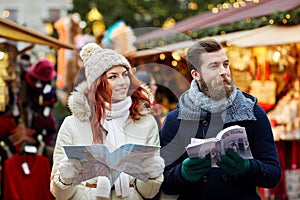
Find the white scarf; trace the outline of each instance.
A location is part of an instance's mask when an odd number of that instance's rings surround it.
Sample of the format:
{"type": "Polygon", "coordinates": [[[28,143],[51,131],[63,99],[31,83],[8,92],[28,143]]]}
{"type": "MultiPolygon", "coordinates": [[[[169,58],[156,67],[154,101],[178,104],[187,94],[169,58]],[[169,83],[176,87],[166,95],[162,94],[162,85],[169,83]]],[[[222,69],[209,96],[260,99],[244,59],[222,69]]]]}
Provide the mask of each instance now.
{"type": "MultiPolygon", "coordinates": [[[[112,104],[111,110],[109,109],[109,105],[110,104],[106,103],[106,118],[102,126],[108,131],[104,144],[108,147],[110,151],[114,151],[117,148],[124,144],[125,144],[124,131],[124,127],[128,118],[130,113],[129,109],[132,103],[131,97],[129,96],[122,101],[112,104]]],[[[115,191],[117,196],[121,196],[123,198],[129,195],[129,176],[122,172],[114,184],[115,186],[115,191]]],[[[109,187],[103,188],[102,186],[101,190],[106,190],[101,192],[101,194],[109,194],[111,188],[109,187]]],[[[98,177],[98,184],[102,180],[103,182],[107,181],[107,177],[98,177]]]]}

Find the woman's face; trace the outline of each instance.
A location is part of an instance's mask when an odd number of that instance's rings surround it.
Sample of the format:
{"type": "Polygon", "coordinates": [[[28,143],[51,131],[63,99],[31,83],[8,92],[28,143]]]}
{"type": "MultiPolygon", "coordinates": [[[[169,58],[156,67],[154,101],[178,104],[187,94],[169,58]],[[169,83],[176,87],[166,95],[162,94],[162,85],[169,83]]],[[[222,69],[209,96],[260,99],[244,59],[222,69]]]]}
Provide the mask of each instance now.
{"type": "Polygon", "coordinates": [[[112,90],[112,103],[115,103],[124,100],[127,96],[129,88],[130,83],[129,74],[128,70],[123,66],[119,65],[113,67],[106,72],[106,77],[107,75],[108,82],[112,90]]]}

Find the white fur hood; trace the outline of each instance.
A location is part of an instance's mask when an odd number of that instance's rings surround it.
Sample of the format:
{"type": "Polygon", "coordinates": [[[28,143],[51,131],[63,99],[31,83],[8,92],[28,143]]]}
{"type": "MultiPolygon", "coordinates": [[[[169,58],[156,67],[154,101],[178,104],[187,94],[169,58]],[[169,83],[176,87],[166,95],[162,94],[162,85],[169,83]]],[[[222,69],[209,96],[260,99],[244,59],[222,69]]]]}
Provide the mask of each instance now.
{"type": "Polygon", "coordinates": [[[88,89],[86,80],[78,85],[70,95],[67,102],[68,104],[68,106],[73,115],[75,116],[82,121],[87,121],[91,115],[91,110],[87,101],[87,99],[85,95],[88,89]]]}

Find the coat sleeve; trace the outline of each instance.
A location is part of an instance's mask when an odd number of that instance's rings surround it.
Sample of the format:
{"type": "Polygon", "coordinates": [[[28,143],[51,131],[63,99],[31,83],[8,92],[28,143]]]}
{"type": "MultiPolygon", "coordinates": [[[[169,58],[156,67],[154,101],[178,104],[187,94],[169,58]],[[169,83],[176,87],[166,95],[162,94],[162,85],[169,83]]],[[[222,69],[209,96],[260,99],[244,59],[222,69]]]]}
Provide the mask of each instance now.
{"type": "Polygon", "coordinates": [[[64,120],[59,130],[53,155],[53,164],[52,168],[51,177],[50,190],[56,199],[62,200],[75,198],[76,199],[94,199],[96,192],[95,188],[85,187],[85,181],[76,186],[62,184],[59,180],[60,172],[59,174],[58,168],[60,161],[66,156],[64,151],[63,146],[68,145],[73,145],[75,140],[74,136],[76,132],[76,124],[73,116],[67,116],[64,120]]]}
{"type": "Polygon", "coordinates": [[[58,166],[61,160],[66,156],[63,147],[65,145],[72,145],[72,130],[70,130],[72,126],[72,121],[70,117],[66,117],[63,122],[59,130],[57,137],[54,151],[53,156],[53,163],[51,175],[51,180],[50,189],[53,195],[58,199],[69,199],[74,195],[76,191],[76,187],[70,186],[65,185],[60,182],[59,179],[60,174],[58,170],[58,166]]]}
{"type": "MultiPolygon", "coordinates": [[[[164,178],[163,175],[160,176],[154,179],[149,179],[148,181],[144,181],[137,179],[135,179],[135,187],[138,192],[143,198],[150,199],[154,197],[159,193],[160,189],[162,183],[164,178]]],[[[149,145],[153,145],[158,146],[160,145],[160,141],[159,134],[158,126],[154,118],[154,117],[149,115],[147,121],[152,123],[150,123],[149,135],[147,143],[149,145]]]]}
{"type": "Polygon", "coordinates": [[[245,181],[248,181],[258,187],[271,188],[275,186],[279,181],[281,177],[281,168],[279,162],[278,156],[271,127],[269,120],[267,116],[260,106],[255,106],[255,113],[257,120],[255,121],[248,122],[249,124],[246,128],[247,133],[249,141],[250,148],[254,159],[250,160],[251,164],[251,168],[245,177],[245,181]]]}
{"type": "Polygon", "coordinates": [[[167,195],[177,195],[192,185],[190,183],[184,180],[181,174],[181,164],[183,160],[187,157],[184,146],[183,142],[184,138],[184,135],[178,137],[177,133],[180,127],[180,121],[177,120],[178,110],[173,110],[166,116],[163,127],[161,131],[161,154],[165,161],[166,166],[164,172],[164,181],[161,187],[162,191],[167,195]]]}

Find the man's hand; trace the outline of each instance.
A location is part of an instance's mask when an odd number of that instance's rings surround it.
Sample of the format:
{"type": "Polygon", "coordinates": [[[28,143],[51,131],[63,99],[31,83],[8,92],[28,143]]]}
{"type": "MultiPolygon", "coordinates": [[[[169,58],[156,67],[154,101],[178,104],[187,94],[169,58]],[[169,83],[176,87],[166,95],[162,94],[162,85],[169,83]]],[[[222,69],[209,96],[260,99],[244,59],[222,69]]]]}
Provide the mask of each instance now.
{"type": "Polygon", "coordinates": [[[249,171],[250,167],[250,161],[247,159],[243,159],[243,158],[239,156],[240,155],[231,149],[230,149],[228,150],[227,150],[225,155],[221,156],[221,160],[217,162],[217,165],[222,169],[229,174],[236,176],[242,176],[246,174],[249,171]]]}
{"type": "Polygon", "coordinates": [[[193,182],[197,182],[211,167],[211,159],[209,158],[186,158],[183,162],[182,164],[181,171],[183,177],[186,181],[193,182]]]}

